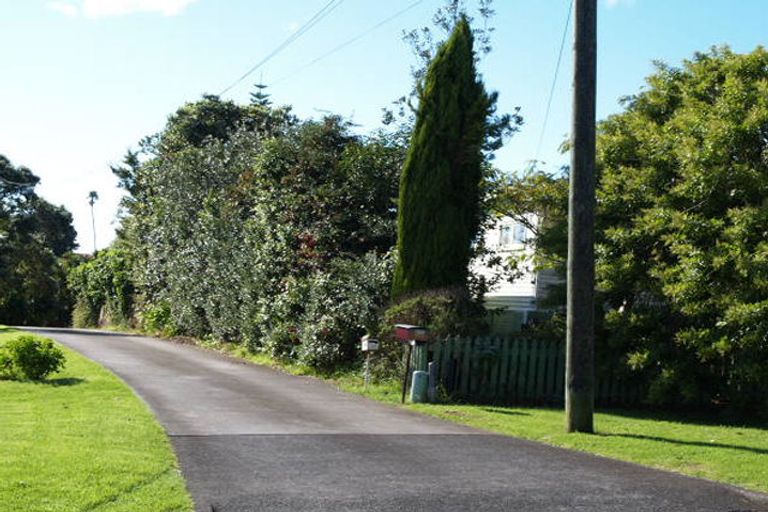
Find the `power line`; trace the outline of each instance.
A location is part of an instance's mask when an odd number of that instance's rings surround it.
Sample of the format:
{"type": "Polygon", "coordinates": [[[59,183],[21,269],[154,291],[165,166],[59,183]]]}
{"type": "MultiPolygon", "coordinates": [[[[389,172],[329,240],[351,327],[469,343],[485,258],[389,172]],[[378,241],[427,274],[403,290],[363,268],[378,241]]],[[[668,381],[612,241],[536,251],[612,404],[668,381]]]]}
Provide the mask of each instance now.
{"type": "Polygon", "coordinates": [[[251,74],[262,66],[303,35],[339,6],[345,0],[330,0],[302,26],[279,45],[270,53],[229,86],[219,93],[220,96],[226,93],[240,83],[251,74]]]}
{"type": "Polygon", "coordinates": [[[423,0],[416,0],[416,1],[361,33],[354,37],[342,43],[318,57],[297,68],[290,73],[275,81],[270,84],[272,86],[282,82],[304,70],[312,66],[318,62],[355,43],[381,27],[399,17],[425,1],[423,0]]]}
{"type": "Polygon", "coordinates": [[[574,2],[573,0],[569,0],[569,7],[563,33],[556,64],[555,71],[548,98],[546,110],[539,139],[538,142],[534,162],[538,161],[545,134],[554,94],[565,45],[573,9],[574,2]]]}
{"type": "Polygon", "coordinates": [[[339,6],[345,0],[330,0],[317,12],[295,32],[292,34],[271,52],[252,67],[248,71],[219,93],[219,97],[225,94],[262,66],[303,35],[339,6]]]}

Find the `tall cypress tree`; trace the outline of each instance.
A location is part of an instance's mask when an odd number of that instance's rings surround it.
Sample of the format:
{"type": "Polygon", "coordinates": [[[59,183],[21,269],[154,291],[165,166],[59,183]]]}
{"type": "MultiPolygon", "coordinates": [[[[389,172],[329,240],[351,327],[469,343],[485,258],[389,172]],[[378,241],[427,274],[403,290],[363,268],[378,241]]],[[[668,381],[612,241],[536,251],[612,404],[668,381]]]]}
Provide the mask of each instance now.
{"type": "Polygon", "coordinates": [[[410,293],[429,289],[466,287],[472,243],[478,233],[480,222],[480,185],[484,160],[482,150],[489,131],[489,116],[493,113],[496,96],[487,94],[475,68],[474,39],[468,20],[461,16],[447,41],[439,48],[427,71],[419,96],[419,106],[409,151],[401,177],[398,218],[398,263],[395,273],[392,292],[393,298],[410,293]]]}

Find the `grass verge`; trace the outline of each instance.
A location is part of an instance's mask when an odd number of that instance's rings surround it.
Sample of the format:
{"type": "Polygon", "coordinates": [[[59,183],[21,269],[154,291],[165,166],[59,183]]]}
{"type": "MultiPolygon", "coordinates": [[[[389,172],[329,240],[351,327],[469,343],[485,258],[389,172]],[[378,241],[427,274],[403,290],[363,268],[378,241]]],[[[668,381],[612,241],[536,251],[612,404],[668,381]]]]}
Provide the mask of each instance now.
{"type": "MultiPolygon", "coordinates": [[[[121,381],[107,370],[59,344],[66,356],[66,368],[43,383],[0,381],[0,467],[0,508],[27,512],[50,511],[189,511],[193,506],[166,435],[144,403],[121,381]]],[[[0,327],[0,344],[20,332],[0,327]]]]}
{"type": "Polygon", "coordinates": [[[502,434],[509,435],[684,474],[723,482],[756,491],[768,492],[768,431],[765,427],[729,425],[692,419],[679,415],[632,411],[599,411],[595,417],[597,435],[565,434],[563,411],[554,409],[482,406],[472,405],[418,405],[409,405],[411,409],[447,420],[502,434]]]}

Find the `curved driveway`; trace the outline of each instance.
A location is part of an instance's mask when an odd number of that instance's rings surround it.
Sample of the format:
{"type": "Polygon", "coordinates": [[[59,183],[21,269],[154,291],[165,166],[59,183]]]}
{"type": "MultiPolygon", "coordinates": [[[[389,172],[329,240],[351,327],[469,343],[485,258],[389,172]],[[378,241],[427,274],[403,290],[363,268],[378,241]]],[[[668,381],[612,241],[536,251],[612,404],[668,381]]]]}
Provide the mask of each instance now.
{"type": "Polygon", "coordinates": [[[44,333],[103,365],[124,379],[147,402],[168,432],[198,511],[603,511],[642,511],[719,512],[768,511],[768,498],[723,485],[458,426],[347,394],[317,379],[292,376],[192,347],[133,335],[65,329],[27,329],[44,333]]]}

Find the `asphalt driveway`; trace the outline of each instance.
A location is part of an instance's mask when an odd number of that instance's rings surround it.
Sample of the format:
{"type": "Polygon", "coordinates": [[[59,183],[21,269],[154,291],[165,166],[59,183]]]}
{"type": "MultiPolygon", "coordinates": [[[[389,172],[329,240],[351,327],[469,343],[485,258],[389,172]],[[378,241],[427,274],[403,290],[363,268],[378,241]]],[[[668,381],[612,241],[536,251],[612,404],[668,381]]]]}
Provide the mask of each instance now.
{"type": "Polygon", "coordinates": [[[103,365],[121,377],[147,402],[169,434],[198,511],[667,511],[694,512],[768,511],[766,497],[723,485],[499,435],[494,435],[405,411],[342,392],[316,379],[290,376],[268,368],[252,365],[192,347],[133,335],[65,329],[33,329],[55,339],[103,365]]]}

